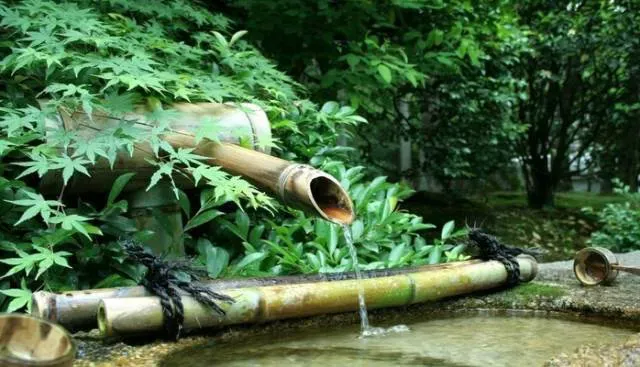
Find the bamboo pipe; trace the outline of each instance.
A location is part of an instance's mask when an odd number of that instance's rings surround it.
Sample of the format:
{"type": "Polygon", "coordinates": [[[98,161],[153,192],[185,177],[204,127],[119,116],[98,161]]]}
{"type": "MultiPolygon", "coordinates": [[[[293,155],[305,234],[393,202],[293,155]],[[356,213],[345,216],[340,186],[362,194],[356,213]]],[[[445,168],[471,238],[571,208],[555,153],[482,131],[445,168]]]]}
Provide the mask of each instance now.
{"type": "Polygon", "coordinates": [[[260,188],[278,197],[285,205],[297,208],[316,215],[333,222],[344,225],[352,223],[355,218],[353,207],[350,197],[335,178],[324,172],[307,165],[294,163],[259,152],[228,143],[219,143],[208,140],[203,141],[196,145],[192,135],[177,133],[165,135],[164,139],[175,147],[187,147],[194,148],[194,153],[211,158],[212,163],[235,175],[243,176],[260,188]]]}
{"type": "MultiPolygon", "coordinates": [[[[227,314],[222,316],[216,314],[190,297],[183,297],[185,321],[184,326],[187,331],[218,327],[231,324],[254,323],[282,319],[352,311],[358,310],[358,289],[360,285],[364,289],[367,306],[371,309],[402,306],[435,300],[503,286],[507,279],[507,273],[503,264],[496,260],[440,269],[435,271],[421,271],[368,279],[294,284],[232,289],[221,291],[237,300],[232,304],[223,304],[227,314]]],[[[136,298],[108,298],[101,301],[97,317],[100,331],[105,336],[148,334],[161,331],[163,327],[163,318],[159,299],[155,297],[140,297],[136,298]]],[[[531,281],[537,273],[537,264],[531,256],[518,256],[522,281],[531,281]]]]}
{"type": "MultiPolygon", "coordinates": [[[[66,292],[59,294],[43,291],[35,292],[32,297],[32,315],[44,319],[58,323],[72,332],[97,328],[96,318],[100,301],[107,298],[124,298],[153,296],[143,286],[131,287],[109,288],[66,292]]],[[[226,289],[257,287],[275,285],[295,284],[317,282],[328,282],[355,279],[355,273],[351,272],[343,273],[328,273],[309,275],[236,279],[213,280],[205,283],[211,290],[218,291],[226,289]]],[[[363,278],[374,278],[411,272],[426,271],[435,271],[441,269],[452,268],[480,262],[480,260],[465,261],[443,264],[414,267],[366,271],[362,272],[363,278]]]]}
{"type": "MultiPolygon", "coordinates": [[[[232,103],[179,103],[169,107],[177,113],[170,118],[168,130],[185,133],[193,137],[202,126],[215,126],[217,140],[229,143],[243,144],[255,150],[270,154],[270,147],[260,142],[271,140],[271,129],[269,120],[263,109],[256,105],[247,103],[230,104],[232,103]]],[[[136,172],[123,191],[133,191],[146,188],[152,175],[158,168],[149,162],[157,159],[149,143],[138,143],[132,152],[118,151],[112,167],[105,158],[98,158],[94,165],[87,167],[91,177],[80,175],[73,175],[64,189],[68,193],[102,193],[110,190],[115,179],[123,173],[136,172]]],[[[91,140],[99,136],[101,131],[117,129],[124,124],[133,127],[141,132],[152,129],[158,125],[148,117],[150,105],[136,105],[134,110],[121,116],[113,116],[104,111],[96,108],[90,117],[81,109],[73,111],[59,108],[58,113],[45,119],[47,138],[51,138],[59,128],[73,132],[84,139],[91,140]]],[[[47,172],[40,182],[40,191],[51,194],[59,194],[62,182],[62,172],[57,170],[47,172]]],[[[181,175],[177,175],[174,179],[179,187],[193,187],[193,181],[181,175]]],[[[40,104],[44,107],[48,102],[41,99],[40,104]]]]}
{"type": "MultiPolygon", "coordinates": [[[[338,181],[330,175],[307,165],[293,163],[268,155],[269,149],[260,145],[260,139],[270,139],[271,133],[267,116],[260,107],[250,104],[231,105],[212,103],[178,104],[171,106],[179,113],[163,138],[175,148],[193,148],[196,154],[211,158],[212,162],[229,172],[246,178],[260,188],[276,196],[285,204],[319,216],[327,220],[341,224],[351,224],[355,217],[351,200],[338,181]],[[196,145],[195,133],[200,126],[209,123],[206,119],[217,119],[223,131],[218,138],[220,143],[205,139],[196,145]],[[242,139],[232,135],[237,130],[244,133],[255,150],[243,148],[237,145],[242,139]]],[[[128,189],[144,187],[148,178],[156,168],[148,162],[156,157],[148,143],[135,144],[134,155],[119,154],[112,169],[107,169],[107,162],[101,159],[91,172],[94,178],[76,177],[68,184],[67,191],[78,191],[108,190],[113,179],[120,172],[138,172],[138,177],[128,184],[128,189]]],[[[59,111],[58,122],[47,118],[47,126],[54,128],[62,124],[66,130],[75,131],[89,140],[101,130],[120,126],[123,121],[100,112],[93,113],[90,119],[82,110],[71,113],[59,111]]],[[[155,125],[146,121],[143,107],[139,105],[135,112],[126,115],[125,120],[145,129],[150,129],[155,125]]],[[[55,172],[42,179],[41,191],[56,191],[61,180],[55,172]]],[[[190,186],[191,182],[181,180],[178,175],[178,186],[190,186]]]]}

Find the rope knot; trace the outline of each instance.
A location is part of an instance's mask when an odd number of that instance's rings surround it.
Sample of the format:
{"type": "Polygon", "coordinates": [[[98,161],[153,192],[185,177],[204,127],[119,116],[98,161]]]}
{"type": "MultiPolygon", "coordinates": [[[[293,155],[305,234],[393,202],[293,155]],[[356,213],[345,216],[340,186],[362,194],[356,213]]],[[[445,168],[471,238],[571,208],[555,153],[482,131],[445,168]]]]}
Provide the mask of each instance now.
{"type": "Polygon", "coordinates": [[[517,285],[520,281],[520,273],[519,264],[515,257],[523,253],[536,257],[540,255],[539,249],[523,249],[516,247],[510,247],[500,243],[496,237],[485,233],[478,229],[472,229],[468,235],[468,239],[471,244],[476,246],[480,250],[479,258],[483,260],[495,260],[500,262],[504,265],[507,272],[507,285],[512,286],[517,285]]]}
{"type": "Polygon", "coordinates": [[[218,305],[218,301],[229,303],[235,303],[234,299],[228,296],[214,292],[206,286],[191,282],[200,279],[204,274],[195,270],[187,263],[171,263],[145,251],[141,245],[131,240],[124,240],[122,245],[130,259],[146,267],[147,271],[144,278],[141,282],[146,289],[160,298],[164,321],[164,327],[166,336],[174,340],[179,339],[183,328],[184,318],[184,311],[181,296],[186,294],[193,297],[199,302],[209,307],[219,315],[226,315],[225,311],[218,305]]]}

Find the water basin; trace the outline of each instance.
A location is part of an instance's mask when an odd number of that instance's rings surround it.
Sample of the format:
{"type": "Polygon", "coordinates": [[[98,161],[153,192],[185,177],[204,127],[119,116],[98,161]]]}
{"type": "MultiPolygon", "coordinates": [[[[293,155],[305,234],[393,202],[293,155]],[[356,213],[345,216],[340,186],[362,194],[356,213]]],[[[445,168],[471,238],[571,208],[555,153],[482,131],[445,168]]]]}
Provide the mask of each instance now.
{"type": "Polygon", "coordinates": [[[441,317],[424,321],[407,322],[410,332],[391,332],[385,335],[359,339],[360,329],[356,326],[334,327],[281,333],[265,336],[247,338],[237,342],[225,343],[206,343],[178,351],[168,356],[161,365],[165,367],[180,366],[265,366],[302,365],[306,367],[317,366],[396,366],[401,365],[444,366],[536,366],[561,353],[570,353],[580,346],[586,344],[605,344],[622,342],[639,329],[604,323],[582,322],[570,319],[528,316],[475,314],[471,315],[441,317]]]}

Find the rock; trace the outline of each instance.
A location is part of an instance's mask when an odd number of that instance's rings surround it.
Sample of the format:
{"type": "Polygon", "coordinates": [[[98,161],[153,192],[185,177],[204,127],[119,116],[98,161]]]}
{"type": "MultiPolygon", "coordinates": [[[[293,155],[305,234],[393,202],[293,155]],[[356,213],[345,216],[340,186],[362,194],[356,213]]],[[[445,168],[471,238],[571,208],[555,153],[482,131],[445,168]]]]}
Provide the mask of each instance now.
{"type": "Polygon", "coordinates": [[[587,346],[580,347],[576,352],[570,355],[563,354],[548,361],[544,366],[553,367],[584,367],[591,366],[598,367],[603,366],[627,367],[640,366],[640,334],[637,334],[622,344],[601,346],[597,347],[587,346]]]}

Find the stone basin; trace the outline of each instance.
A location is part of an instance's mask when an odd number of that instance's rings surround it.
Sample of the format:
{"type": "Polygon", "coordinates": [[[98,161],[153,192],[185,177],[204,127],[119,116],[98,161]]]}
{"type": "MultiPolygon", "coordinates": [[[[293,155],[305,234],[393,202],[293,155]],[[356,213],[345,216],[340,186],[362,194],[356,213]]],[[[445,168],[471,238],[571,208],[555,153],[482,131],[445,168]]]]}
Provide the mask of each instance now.
{"type": "MultiPolygon", "coordinates": [[[[471,338],[473,333],[464,334],[460,327],[447,327],[447,322],[462,317],[481,317],[473,322],[502,318],[530,319],[560,321],[563,326],[557,333],[572,326],[603,327],[617,337],[605,340],[598,336],[580,341],[580,346],[572,344],[537,361],[546,360],[546,365],[555,366],[583,365],[587,361],[592,365],[632,366],[640,365],[640,334],[636,333],[640,324],[640,282],[632,275],[621,274],[612,286],[582,287],[575,278],[572,269],[572,261],[540,264],[538,277],[534,282],[507,290],[474,295],[438,302],[399,308],[376,310],[370,313],[371,323],[376,326],[406,324],[424,323],[438,326],[452,336],[461,335],[464,340],[471,338]]],[[[176,343],[144,340],[101,340],[95,332],[75,334],[80,351],[75,366],[169,366],[173,359],[184,353],[195,355],[193,351],[199,348],[216,351],[215,345],[234,346],[226,349],[221,349],[222,353],[238,350],[243,340],[273,340],[274,335],[321,335],[328,332],[344,333],[340,337],[353,341],[353,330],[357,330],[358,318],[357,313],[347,313],[249,326],[235,326],[216,331],[209,334],[187,337],[176,343]]],[[[640,252],[616,255],[622,264],[633,266],[640,265],[640,252]]],[[[438,338],[431,339],[423,338],[412,338],[427,350],[436,349],[438,338]]],[[[435,362],[444,360],[438,355],[428,355],[424,358],[435,358],[435,362]]],[[[541,325],[546,321],[532,321],[541,325]]],[[[494,329],[496,325],[484,325],[494,329]]],[[[506,351],[515,351],[514,346],[506,351]]],[[[458,365],[466,365],[458,360],[458,365]]]]}

